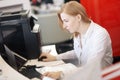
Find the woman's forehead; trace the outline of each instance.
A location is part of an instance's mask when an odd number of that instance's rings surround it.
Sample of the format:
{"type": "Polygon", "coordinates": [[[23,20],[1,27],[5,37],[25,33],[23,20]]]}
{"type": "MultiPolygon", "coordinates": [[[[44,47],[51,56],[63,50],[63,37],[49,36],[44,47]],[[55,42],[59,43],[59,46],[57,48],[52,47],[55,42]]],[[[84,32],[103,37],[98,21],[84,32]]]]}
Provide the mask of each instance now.
{"type": "Polygon", "coordinates": [[[70,19],[69,18],[75,17],[68,14],[63,12],[63,13],[60,14],[60,15],[62,19],[66,18],[70,19]]]}

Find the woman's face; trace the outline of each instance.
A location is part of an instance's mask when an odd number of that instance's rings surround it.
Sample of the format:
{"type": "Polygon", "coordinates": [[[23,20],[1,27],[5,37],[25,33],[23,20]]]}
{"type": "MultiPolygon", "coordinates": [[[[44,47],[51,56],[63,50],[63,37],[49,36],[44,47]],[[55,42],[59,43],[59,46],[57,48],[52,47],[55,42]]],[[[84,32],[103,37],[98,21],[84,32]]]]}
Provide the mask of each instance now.
{"type": "Polygon", "coordinates": [[[72,16],[67,14],[63,12],[63,13],[60,14],[63,24],[63,28],[67,30],[71,33],[73,33],[78,32],[79,28],[79,22],[77,16],[72,16]]]}

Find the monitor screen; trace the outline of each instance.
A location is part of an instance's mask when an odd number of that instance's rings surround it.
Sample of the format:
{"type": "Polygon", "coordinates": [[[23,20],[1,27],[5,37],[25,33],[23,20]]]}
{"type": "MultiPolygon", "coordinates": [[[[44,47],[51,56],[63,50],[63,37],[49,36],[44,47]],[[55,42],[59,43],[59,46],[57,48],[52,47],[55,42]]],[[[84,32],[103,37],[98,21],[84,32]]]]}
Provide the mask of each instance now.
{"type": "Polygon", "coordinates": [[[12,15],[8,16],[1,17],[0,26],[0,27],[3,37],[4,44],[7,46],[13,51],[25,58],[28,59],[38,58],[41,52],[41,46],[40,41],[41,43],[40,38],[39,40],[37,34],[31,32],[31,29],[28,18],[26,17],[24,16],[26,15],[21,16],[23,15],[19,15],[14,17],[14,16],[13,14],[11,19],[10,16],[12,15]],[[7,19],[8,18],[10,19],[7,19]]]}
{"type": "Polygon", "coordinates": [[[0,56],[3,52],[4,54],[5,49],[4,51],[3,41],[3,37],[0,29],[0,56]]]}
{"type": "Polygon", "coordinates": [[[22,30],[22,26],[21,28],[20,25],[12,26],[8,25],[10,26],[5,26],[1,27],[2,32],[4,40],[4,43],[8,46],[10,47],[8,48],[12,48],[10,49],[18,53],[22,53],[19,55],[25,56],[23,57],[27,57],[27,55],[25,53],[27,52],[25,46],[24,38],[22,30]]]}
{"type": "Polygon", "coordinates": [[[21,56],[17,54],[11,50],[5,45],[3,40],[3,36],[0,30],[0,53],[3,59],[12,67],[16,70],[19,70],[27,61],[27,59],[26,59],[21,56]]]}

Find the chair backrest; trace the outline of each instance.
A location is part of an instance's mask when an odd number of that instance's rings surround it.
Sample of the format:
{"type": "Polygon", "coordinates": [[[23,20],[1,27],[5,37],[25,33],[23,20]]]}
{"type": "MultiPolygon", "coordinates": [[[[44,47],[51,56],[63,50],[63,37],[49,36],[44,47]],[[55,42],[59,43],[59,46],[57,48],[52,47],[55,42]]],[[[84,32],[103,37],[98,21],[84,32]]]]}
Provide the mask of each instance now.
{"type": "Polygon", "coordinates": [[[70,39],[71,35],[66,32],[63,30],[62,31],[62,27],[61,29],[58,23],[57,13],[51,13],[49,14],[43,14],[36,16],[38,17],[38,21],[36,23],[40,25],[41,33],[42,44],[45,45],[49,44],[53,44],[61,42],[63,42],[70,39]]]}

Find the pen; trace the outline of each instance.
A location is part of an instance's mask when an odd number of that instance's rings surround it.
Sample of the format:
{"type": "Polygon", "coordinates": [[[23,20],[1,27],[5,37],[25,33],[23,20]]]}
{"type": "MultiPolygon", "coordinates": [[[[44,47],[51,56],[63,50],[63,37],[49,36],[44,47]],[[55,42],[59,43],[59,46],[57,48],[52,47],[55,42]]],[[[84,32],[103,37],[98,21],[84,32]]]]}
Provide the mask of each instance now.
{"type": "Polygon", "coordinates": [[[50,50],[46,53],[50,53],[52,51],[50,50]]]}
{"type": "Polygon", "coordinates": [[[51,51],[51,49],[46,49],[41,51],[44,53],[50,53],[51,51]]]}

